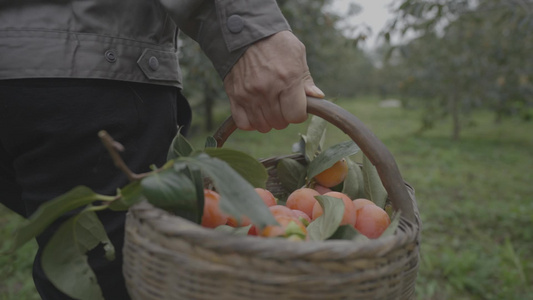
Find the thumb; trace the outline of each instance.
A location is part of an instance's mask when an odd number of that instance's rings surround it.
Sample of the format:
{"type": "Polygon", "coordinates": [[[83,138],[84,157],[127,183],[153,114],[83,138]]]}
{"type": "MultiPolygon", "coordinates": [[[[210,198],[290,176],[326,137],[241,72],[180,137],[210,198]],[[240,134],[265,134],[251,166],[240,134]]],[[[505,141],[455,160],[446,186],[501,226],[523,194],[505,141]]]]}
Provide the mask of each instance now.
{"type": "Polygon", "coordinates": [[[324,98],[325,96],[324,92],[317,87],[314,83],[313,79],[310,76],[309,78],[305,80],[304,87],[305,92],[307,96],[309,96],[317,98],[324,98]]]}

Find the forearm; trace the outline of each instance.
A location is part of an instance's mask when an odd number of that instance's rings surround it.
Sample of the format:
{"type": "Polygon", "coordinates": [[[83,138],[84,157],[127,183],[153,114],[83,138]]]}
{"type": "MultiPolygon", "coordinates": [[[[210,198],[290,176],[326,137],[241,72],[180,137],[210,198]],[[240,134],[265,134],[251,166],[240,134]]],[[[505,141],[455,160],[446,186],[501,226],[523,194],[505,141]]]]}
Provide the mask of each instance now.
{"type": "Polygon", "coordinates": [[[248,46],[261,39],[278,32],[290,29],[275,0],[179,0],[161,0],[162,5],[167,9],[169,15],[181,30],[197,42],[208,57],[212,62],[220,76],[224,78],[244,52],[248,46]]]}

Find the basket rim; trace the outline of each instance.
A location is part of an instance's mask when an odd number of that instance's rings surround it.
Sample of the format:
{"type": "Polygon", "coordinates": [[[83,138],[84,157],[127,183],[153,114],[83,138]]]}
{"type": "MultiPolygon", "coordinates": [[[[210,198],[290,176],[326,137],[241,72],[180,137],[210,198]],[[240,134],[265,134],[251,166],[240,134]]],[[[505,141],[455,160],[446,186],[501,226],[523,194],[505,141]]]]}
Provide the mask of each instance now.
{"type": "MultiPolygon", "coordinates": [[[[413,223],[420,223],[416,216],[417,212],[413,204],[407,191],[403,185],[404,181],[393,156],[387,148],[362,121],[348,111],[328,100],[307,96],[307,112],[323,119],[340,129],[350,137],[359,147],[365,155],[376,168],[379,176],[388,194],[392,204],[395,210],[401,210],[404,216],[413,223]]],[[[230,115],[220,126],[212,137],[217,141],[217,147],[222,147],[231,134],[237,130],[236,124],[230,115]]]]}
{"type": "MultiPolygon", "coordinates": [[[[156,207],[145,200],[131,207],[128,212],[128,219],[135,219],[144,227],[151,231],[152,242],[168,241],[174,239],[179,239],[185,241],[191,245],[209,249],[222,253],[244,253],[265,258],[275,259],[281,256],[318,261],[329,261],[349,258],[354,259],[361,259],[378,256],[385,256],[396,249],[406,247],[418,247],[420,236],[420,226],[410,221],[404,217],[400,217],[400,223],[396,232],[392,235],[385,237],[357,242],[350,240],[307,241],[297,242],[282,239],[235,235],[205,227],[156,207]]],[[[127,222],[128,227],[135,226],[127,222]]]]}

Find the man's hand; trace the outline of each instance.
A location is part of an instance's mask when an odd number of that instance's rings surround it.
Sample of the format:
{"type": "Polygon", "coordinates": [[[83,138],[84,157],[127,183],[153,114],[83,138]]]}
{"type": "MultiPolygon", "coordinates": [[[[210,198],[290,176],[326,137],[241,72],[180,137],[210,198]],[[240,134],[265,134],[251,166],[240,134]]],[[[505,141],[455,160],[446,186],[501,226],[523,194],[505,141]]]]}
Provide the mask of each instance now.
{"type": "Polygon", "coordinates": [[[309,71],[306,60],[305,46],[290,31],[282,31],[257,42],[250,46],[224,79],[224,86],[230,100],[232,116],[238,128],[245,130],[257,130],[264,133],[273,129],[284,129],[291,123],[301,123],[307,119],[306,104],[306,95],[323,99],[324,94],[314,83],[309,71]]]}

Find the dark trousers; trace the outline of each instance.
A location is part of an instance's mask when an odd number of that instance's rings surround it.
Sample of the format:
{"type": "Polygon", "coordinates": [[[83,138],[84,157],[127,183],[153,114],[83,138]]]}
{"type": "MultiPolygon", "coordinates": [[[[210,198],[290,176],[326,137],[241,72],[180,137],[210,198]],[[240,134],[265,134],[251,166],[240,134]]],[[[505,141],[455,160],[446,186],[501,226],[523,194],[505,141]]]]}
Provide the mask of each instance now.
{"type": "MultiPolygon", "coordinates": [[[[67,79],[26,79],[0,81],[0,202],[23,217],[29,217],[41,204],[62,194],[79,185],[84,185],[101,194],[116,195],[116,189],[129,183],[126,176],[116,168],[97,135],[98,131],[105,130],[117,141],[124,145],[125,149],[120,155],[134,173],[150,171],[149,165],[161,166],[165,161],[169,146],[177,131],[177,125],[189,125],[191,115],[189,106],[177,88],[164,86],[101,80],[67,79]]],[[[122,274],[122,248],[124,236],[125,212],[101,211],[98,215],[116,249],[116,259],[110,263],[104,256],[102,247],[98,247],[88,253],[89,262],[103,291],[105,299],[112,300],[129,299],[122,274]]],[[[44,275],[40,262],[40,258],[43,247],[60,224],[68,218],[68,214],[37,237],[39,249],[35,259],[33,277],[38,291],[43,299],[70,299],[55,288],[44,275]]]]}

